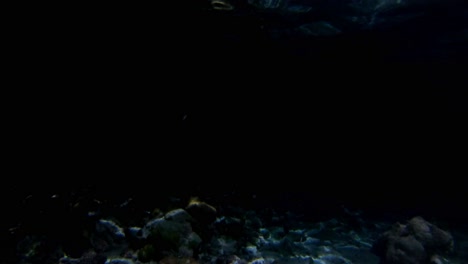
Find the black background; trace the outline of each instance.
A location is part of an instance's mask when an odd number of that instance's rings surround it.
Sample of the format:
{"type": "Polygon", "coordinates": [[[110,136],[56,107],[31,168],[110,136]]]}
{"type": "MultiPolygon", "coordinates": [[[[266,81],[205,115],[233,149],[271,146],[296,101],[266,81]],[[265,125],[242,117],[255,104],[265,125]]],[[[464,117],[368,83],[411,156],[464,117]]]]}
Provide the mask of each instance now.
{"type": "Polygon", "coordinates": [[[439,13],[395,29],[358,33],[329,38],[274,40],[258,26],[264,20],[247,11],[238,13],[212,12],[203,4],[180,3],[152,6],[23,6],[12,10],[8,37],[6,82],[10,88],[4,90],[2,108],[5,198],[18,199],[30,193],[55,193],[78,189],[82,186],[95,186],[96,192],[110,196],[131,195],[150,196],[154,193],[224,197],[225,193],[243,193],[242,197],[263,196],[261,207],[288,195],[312,203],[318,199],[325,205],[343,203],[380,210],[416,207],[466,218],[465,169],[466,67],[466,47],[441,47],[453,51],[441,57],[426,42],[431,34],[440,33],[458,23],[449,14],[439,13]],[[439,22],[432,32],[424,24],[435,19],[439,22]]]}

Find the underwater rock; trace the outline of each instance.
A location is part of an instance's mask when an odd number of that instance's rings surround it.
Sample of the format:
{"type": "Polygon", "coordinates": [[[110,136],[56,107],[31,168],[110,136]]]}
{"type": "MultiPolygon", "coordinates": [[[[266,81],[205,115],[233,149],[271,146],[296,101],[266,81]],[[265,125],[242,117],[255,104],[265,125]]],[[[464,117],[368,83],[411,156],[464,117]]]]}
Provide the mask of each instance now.
{"type": "Polygon", "coordinates": [[[179,214],[178,213],[174,215],[172,213],[168,218],[167,215],[163,218],[158,218],[150,221],[143,227],[142,232],[142,238],[148,238],[157,236],[164,240],[170,240],[174,242],[178,242],[181,236],[187,236],[193,231],[189,222],[183,221],[183,219],[187,219],[185,213],[179,214]]]}
{"type": "Polygon", "coordinates": [[[292,255],[299,249],[301,249],[296,245],[294,244],[292,240],[287,237],[285,237],[280,241],[279,246],[279,251],[282,252],[292,255]]]}
{"type": "Polygon", "coordinates": [[[221,234],[234,238],[238,238],[242,236],[244,232],[244,224],[242,220],[238,218],[232,217],[224,217],[217,219],[215,223],[214,223],[216,228],[221,234]]]}
{"type": "Polygon", "coordinates": [[[275,260],[274,259],[264,258],[258,258],[253,260],[247,263],[251,264],[270,264],[275,263],[275,260]]]}
{"type": "Polygon", "coordinates": [[[187,222],[192,220],[192,218],[190,214],[186,211],[183,209],[174,209],[176,210],[169,211],[169,212],[165,214],[164,218],[167,220],[178,222],[187,222]]]}
{"type": "Polygon", "coordinates": [[[211,243],[211,249],[215,255],[232,255],[236,253],[237,251],[237,242],[236,240],[220,237],[218,238],[214,238],[212,242],[211,243]]]}
{"type": "Polygon", "coordinates": [[[304,236],[305,230],[297,229],[293,230],[289,230],[287,237],[293,241],[298,242],[298,241],[302,241],[303,238],[304,240],[304,236]]]}
{"type": "Polygon", "coordinates": [[[364,12],[373,12],[392,9],[404,5],[406,5],[407,1],[403,0],[362,0],[360,1],[352,1],[349,5],[359,11],[364,12]]]}
{"type": "Polygon", "coordinates": [[[96,229],[95,227],[96,232],[91,234],[90,241],[93,248],[95,250],[98,252],[105,252],[111,250],[125,251],[126,247],[127,247],[126,242],[126,238],[124,230],[113,221],[101,219],[96,224],[96,229]]]}
{"type": "Polygon", "coordinates": [[[270,230],[271,237],[275,239],[279,239],[283,238],[286,234],[286,232],[282,226],[278,226],[273,228],[272,228],[271,232],[270,230]]]}
{"type": "Polygon", "coordinates": [[[160,260],[159,264],[198,264],[198,261],[192,258],[181,257],[169,256],[160,260]]]}
{"type": "Polygon", "coordinates": [[[104,255],[96,253],[96,252],[91,250],[91,251],[86,252],[79,258],[71,258],[67,256],[61,258],[59,262],[61,264],[102,264],[106,263],[107,259],[104,255]]]}
{"type": "Polygon", "coordinates": [[[361,9],[370,5],[370,3],[366,5],[355,3],[350,4],[345,1],[334,1],[330,0],[326,1],[295,0],[294,0],[248,0],[248,4],[260,9],[273,10],[277,10],[284,14],[295,14],[306,13],[317,9],[324,10],[335,10],[339,11],[348,5],[350,5],[357,9],[357,7],[361,9]]]}
{"type": "Polygon", "coordinates": [[[68,257],[64,257],[59,260],[59,264],[80,264],[80,259],[70,258],[68,257]]]}
{"type": "Polygon", "coordinates": [[[314,259],[314,263],[319,264],[353,264],[349,260],[341,256],[333,254],[328,254],[318,257],[320,258],[314,259]]]}
{"type": "Polygon", "coordinates": [[[265,9],[277,9],[287,4],[285,0],[248,0],[248,3],[258,8],[265,9]]]}
{"type": "Polygon", "coordinates": [[[318,21],[320,22],[316,22],[302,25],[299,28],[300,32],[301,32],[306,35],[313,36],[332,36],[337,35],[341,33],[341,30],[340,30],[332,25],[328,22],[322,21],[318,21]]]}
{"type": "Polygon", "coordinates": [[[279,261],[275,261],[275,263],[290,264],[308,264],[313,263],[313,258],[310,256],[305,255],[303,256],[299,256],[283,257],[279,258],[279,261]]]}
{"type": "Polygon", "coordinates": [[[157,257],[157,253],[155,247],[149,243],[138,250],[137,257],[139,261],[144,262],[148,262],[155,259],[157,257]]]}
{"type": "Polygon", "coordinates": [[[113,259],[109,259],[104,263],[107,264],[134,264],[134,261],[130,259],[120,258],[117,258],[113,259]]]}
{"type": "Polygon", "coordinates": [[[211,0],[211,5],[214,10],[222,10],[229,11],[234,9],[234,7],[231,3],[230,1],[226,0],[211,0]]]}
{"type": "Polygon", "coordinates": [[[344,257],[349,260],[353,263],[357,263],[361,262],[366,263],[378,263],[378,257],[371,253],[367,247],[365,248],[361,248],[357,246],[353,245],[346,245],[342,246],[336,247],[336,250],[344,257]]]}
{"type": "Polygon", "coordinates": [[[422,247],[421,243],[411,236],[407,237],[401,237],[392,241],[387,250],[386,263],[423,263],[427,256],[423,246],[422,247]]]}
{"type": "Polygon", "coordinates": [[[430,259],[430,263],[433,264],[448,264],[449,262],[448,260],[443,258],[438,255],[433,255],[430,259]]]}
{"type": "Polygon", "coordinates": [[[388,264],[409,263],[419,264],[428,262],[435,255],[439,253],[449,253],[453,248],[453,239],[451,235],[419,217],[414,217],[405,225],[397,223],[388,231],[382,234],[372,247],[372,252],[380,257],[381,261],[388,264]]]}
{"type": "Polygon", "coordinates": [[[120,227],[114,222],[110,220],[106,220],[102,219],[97,222],[96,227],[96,231],[99,233],[104,233],[114,240],[120,240],[126,237],[123,229],[120,227]]]}
{"type": "Polygon", "coordinates": [[[267,23],[269,34],[277,38],[289,38],[293,35],[318,36],[329,36],[345,34],[363,30],[376,29],[389,29],[406,24],[417,23],[423,17],[431,13],[426,11],[432,9],[436,10],[439,8],[453,8],[449,5],[456,3],[458,0],[429,0],[425,1],[421,0],[358,0],[346,1],[332,0],[324,1],[290,0],[248,0],[248,4],[270,15],[273,13],[275,17],[280,17],[282,22],[288,23],[279,23],[272,27],[276,23],[267,23]]]}
{"type": "Polygon", "coordinates": [[[366,21],[363,28],[382,28],[380,29],[389,28],[425,16],[427,10],[433,8],[437,9],[444,5],[448,6],[457,1],[445,0],[447,1],[435,0],[366,0],[364,1],[352,1],[348,5],[351,10],[350,15],[355,15],[357,20],[366,21]]]}
{"type": "MultiPolygon", "coordinates": [[[[221,262],[216,262],[218,263],[235,264],[244,264],[248,263],[244,260],[235,255],[230,255],[232,256],[228,256],[223,260],[225,261],[221,260],[221,262]]],[[[220,260],[219,258],[218,260],[220,260]]]]}
{"type": "Polygon", "coordinates": [[[321,240],[316,238],[308,237],[307,237],[305,241],[304,240],[303,245],[309,248],[312,247],[314,247],[320,244],[321,242],[321,240]]]}
{"type": "Polygon", "coordinates": [[[151,238],[157,237],[162,240],[168,242],[172,243],[177,244],[179,243],[182,237],[187,236],[191,233],[191,227],[189,223],[170,221],[163,219],[160,221],[154,221],[150,223],[150,225],[145,226],[144,230],[144,237],[151,238]]]}
{"type": "Polygon", "coordinates": [[[287,11],[293,13],[306,13],[311,11],[313,7],[301,5],[291,5],[286,8],[287,11]]]}
{"type": "Polygon", "coordinates": [[[27,236],[17,244],[17,251],[20,256],[23,263],[56,263],[60,258],[63,254],[58,244],[55,243],[45,237],[35,236],[27,236]]]}
{"type": "Polygon", "coordinates": [[[128,233],[131,238],[138,239],[142,239],[143,237],[142,228],[138,227],[131,227],[127,229],[128,233]]]}
{"type": "MultiPolygon", "coordinates": [[[[202,240],[196,233],[192,231],[192,227],[190,222],[192,218],[184,209],[177,209],[169,212],[162,218],[158,218],[150,221],[142,228],[142,237],[152,244],[147,245],[145,252],[148,251],[154,251],[154,248],[164,251],[178,252],[179,256],[186,257],[192,257],[194,254],[194,250],[198,247],[202,240]],[[157,247],[151,247],[151,245],[157,245],[157,247]]],[[[142,253],[138,254],[145,258],[150,258],[157,255],[156,252],[150,254],[142,253]]]]}
{"type": "Polygon", "coordinates": [[[256,246],[248,246],[244,248],[246,249],[245,250],[248,256],[252,258],[255,258],[260,256],[259,252],[256,246]]]}
{"type": "Polygon", "coordinates": [[[217,212],[216,209],[212,206],[204,202],[202,202],[195,198],[194,198],[192,199],[191,199],[187,207],[186,206],[186,210],[194,219],[203,224],[209,224],[215,221],[217,212]]]}
{"type": "Polygon", "coordinates": [[[254,211],[249,211],[245,213],[246,217],[245,224],[248,228],[254,229],[258,231],[261,229],[263,225],[262,220],[258,217],[256,212],[254,211]]]}
{"type": "Polygon", "coordinates": [[[415,217],[409,221],[407,226],[411,234],[424,246],[426,250],[442,252],[444,253],[452,251],[454,243],[453,238],[448,232],[444,231],[430,223],[426,221],[421,217],[415,217]]]}

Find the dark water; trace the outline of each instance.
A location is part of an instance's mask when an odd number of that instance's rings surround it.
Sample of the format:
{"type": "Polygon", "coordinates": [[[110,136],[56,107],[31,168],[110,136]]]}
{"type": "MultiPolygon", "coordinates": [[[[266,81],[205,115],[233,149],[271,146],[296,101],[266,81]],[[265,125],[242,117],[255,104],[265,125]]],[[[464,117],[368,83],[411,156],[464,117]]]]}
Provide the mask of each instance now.
{"type": "MultiPolygon", "coordinates": [[[[163,6],[92,8],[90,13],[87,7],[66,7],[64,12],[36,12],[34,7],[17,9],[30,19],[12,19],[12,57],[8,74],[12,79],[3,99],[4,182],[1,195],[6,228],[32,215],[40,208],[58,208],[49,219],[59,218],[66,205],[48,204],[48,197],[59,194],[65,204],[78,193],[119,203],[132,196],[143,208],[157,203],[162,206],[174,196],[184,201],[193,196],[202,197],[215,205],[232,204],[247,208],[275,207],[281,210],[295,210],[316,217],[311,211],[321,210],[324,216],[338,214],[342,205],[365,210],[369,214],[428,215],[460,223],[467,220],[465,127],[467,110],[466,91],[467,39],[450,39],[454,34],[467,29],[466,6],[458,3],[424,11],[425,15],[406,23],[368,30],[352,29],[336,36],[318,37],[274,34],[302,22],[287,14],[254,10],[244,2],[235,12],[214,12],[204,3],[181,3],[163,6]],[[32,200],[24,203],[29,194],[32,200]]],[[[321,14],[324,18],[341,16],[339,10],[321,14]]]]}
{"type": "MultiPolygon", "coordinates": [[[[63,7],[63,12],[55,12],[51,6],[43,12],[35,12],[35,7],[19,7],[17,11],[30,18],[11,20],[14,27],[12,73],[16,86],[32,89],[11,88],[6,90],[4,109],[6,154],[13,184],[24,186],[24,192],[73,188],[83,185],[95,185],[105,189],[144,193],[154,185],[171,186],[175,194],[179,188],[191,192],[194,187],[216,193],[248,191],[254,193],[313,192],[318,196],[364,202],[357,194],[366,193],[388,203],[406,197],[437,202],[441,199],[458,202],[463,192],[463,160],[464,122],[466,115],[466,38],[456,34],[466,29],[466,7],[459,2],[415,8],[424,14],[408,22],[368,29],[344,28],[342,35],[309,37],[286,32],[302,23],[326,19],[335,21],[349,12],[336,6],[316,5],[321,12],[295,19],[291,13],[257,10],[239,2],[235,12],[213,12],[206,3],[182,3],[176,4],[88,9],[84,6],[63,7]]],[[[400,12],[412,13],[411,8],[400,12]]]]}

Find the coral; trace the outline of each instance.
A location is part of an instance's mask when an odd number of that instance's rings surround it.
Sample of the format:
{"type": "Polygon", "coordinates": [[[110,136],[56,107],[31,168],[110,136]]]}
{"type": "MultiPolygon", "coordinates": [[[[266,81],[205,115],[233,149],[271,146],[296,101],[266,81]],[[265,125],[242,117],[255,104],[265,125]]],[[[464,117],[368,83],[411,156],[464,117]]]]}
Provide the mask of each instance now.
{"type": "Polygon", "coordinates": [[[141,249],[138,251],[138,259],[143,262],[148,262],[156,257],[156,251],[153,245],[147,244],[149,245],[146,245],[141,249]]]}

